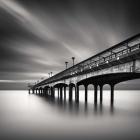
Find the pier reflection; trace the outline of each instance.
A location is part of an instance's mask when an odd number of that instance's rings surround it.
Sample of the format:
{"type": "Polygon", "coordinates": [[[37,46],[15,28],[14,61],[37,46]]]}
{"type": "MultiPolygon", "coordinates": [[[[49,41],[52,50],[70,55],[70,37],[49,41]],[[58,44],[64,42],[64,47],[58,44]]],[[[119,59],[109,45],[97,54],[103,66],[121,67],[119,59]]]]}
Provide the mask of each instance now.
{"type": "Polygon", "coordinates": [[[40,96],[42,99],[46,101],[46,103],[47,103],[54,107],[54,108],[60,110],[58,111],[62,111],[70,114],[81,115],[86,115],[84,116],[91,114],[99,115],[103,115],[105,111],[106,112],[109,112],[107,113],[111,115],[115,113],[114,110],[114,101],[110,103],[109,107],[105,107],[104,104],[105,103],[99,102],[101,103],[91,103],[79,101],[79,103],[75,102],[74,100],[70,101],[66,100],[67,99],[62,100],[56,97],[55,98],[40,96]]]}

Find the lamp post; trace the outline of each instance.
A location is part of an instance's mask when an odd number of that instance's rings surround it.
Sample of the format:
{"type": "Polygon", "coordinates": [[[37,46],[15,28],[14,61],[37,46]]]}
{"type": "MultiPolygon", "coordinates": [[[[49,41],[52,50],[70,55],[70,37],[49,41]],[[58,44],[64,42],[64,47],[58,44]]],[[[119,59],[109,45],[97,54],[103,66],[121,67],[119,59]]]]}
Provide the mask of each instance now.
{"type": "Polygon", "coordinates": [[[72,57],[73,65],[74,67],[74,63],[75,57],[72,57]]]}
{"type": "Polygon", "coordinates": [[[67,70],[68,63],[69,62],[65,62],[66,68],[67,70]]]}
{"type": "Polygon", "coordinates": [[[50,72],[51,78],[53,73],[54,72],[50,72]]]}
{"type": "Polygon", "coordinates": [[[50,73],[48,73],[49,77],[50,79],[50,73]]]}

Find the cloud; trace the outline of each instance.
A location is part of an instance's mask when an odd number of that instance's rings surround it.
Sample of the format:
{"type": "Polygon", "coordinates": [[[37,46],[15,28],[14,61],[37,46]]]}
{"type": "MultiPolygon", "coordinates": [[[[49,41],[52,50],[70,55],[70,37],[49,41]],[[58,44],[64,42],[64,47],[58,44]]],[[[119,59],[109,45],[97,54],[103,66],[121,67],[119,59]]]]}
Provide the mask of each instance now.
{"type": "MultiPolygon", "coordinates": [[[[16,80],[20,81],[25,80],[36,81],[42,77],[47,77],[49,72],[53,70],[54,74],[64,70],[65,66],[65,61],[68,61],[70,67],[72,63],[71,57],[75,56],[77,63],[115,44],[120,42],[128,37],[132,36],[140,31],[139,27],[140,21],[137,15],[140,11],[137,7],[138,3],[134,2],[130,0],[127,1],[123,0],[108,0],[108,2],[100,0],[79,0],[52,0],[54,1],[46,0],[32,0],[28,1],[22,0],[0,0],[0,33],[1,31],[0,38],[0,80],[9,80],[9,81],[16,80]]],[[[18,83],[12,85],[12,87],[19,88],[18,83]]],[[[3,85],[6,89],[6,81],[5,81],[3,85]]]]}

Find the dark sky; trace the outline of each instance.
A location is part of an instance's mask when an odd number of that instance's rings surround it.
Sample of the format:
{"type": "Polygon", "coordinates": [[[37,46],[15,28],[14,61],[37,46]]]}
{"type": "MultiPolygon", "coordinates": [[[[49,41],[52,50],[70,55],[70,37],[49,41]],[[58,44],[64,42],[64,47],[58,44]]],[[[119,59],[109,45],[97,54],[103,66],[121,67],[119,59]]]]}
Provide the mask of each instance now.
{"type": "Polygon", "coordinates": [[[25,89],[28,82],[34,82],[42,77],[47,78],[50,71],[53,71],[53,73],[57,73],[65,68],[65,61],[69,61],[69,66],[73,65],[72,64],[71,58],[73,55],[76,59],[76,63],[77,63],[113,45],[122,41],[127,38],[132,36],[140,32],[140,7],[140,0],[43,0],[0,0],[0,89],[25,89]]]}

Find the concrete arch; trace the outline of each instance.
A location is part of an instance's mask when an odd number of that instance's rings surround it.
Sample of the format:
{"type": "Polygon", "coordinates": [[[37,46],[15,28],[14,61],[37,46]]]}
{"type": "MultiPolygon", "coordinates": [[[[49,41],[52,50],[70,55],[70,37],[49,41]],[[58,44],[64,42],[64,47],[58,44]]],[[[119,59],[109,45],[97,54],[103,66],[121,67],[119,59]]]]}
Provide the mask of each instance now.
{"type": "Polygon", "coordinates": [[[48,85],[44,87],[43,90],[44,91],[44,95],[48,95],[50,87],[48,85]]]}
{"type": "Polygon", "coordinates": [[[64,83],[59,83],[55,85],[54,84],[54,88],[57,88],[68,87],[68,85],[64,83]]]}
{"type": "Polygon", "coordinates": [[[121,82],[135,79],[139,79],[140,77],[140,73],[124,72],[122,73],[113,73],[101,75],[90,77],[86,79],[82,80],[77,83],[78,85],[93,84],[102,85],[107,84],[114,85],[121,82]]]}
{"type": "Polygon", "coordinates": [[[35,88],[35,94],[38,94],[38,88],[35,88]]]}
{"type": "Polygon", "coordinates": [[[73,83],[71,83],[70,82],[69,87],[75,87],[77,86],[73,83]]]}

